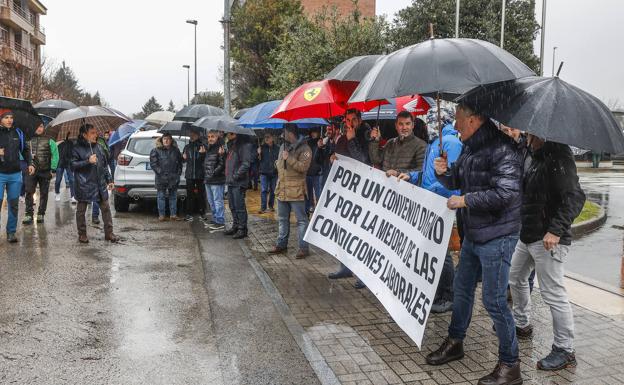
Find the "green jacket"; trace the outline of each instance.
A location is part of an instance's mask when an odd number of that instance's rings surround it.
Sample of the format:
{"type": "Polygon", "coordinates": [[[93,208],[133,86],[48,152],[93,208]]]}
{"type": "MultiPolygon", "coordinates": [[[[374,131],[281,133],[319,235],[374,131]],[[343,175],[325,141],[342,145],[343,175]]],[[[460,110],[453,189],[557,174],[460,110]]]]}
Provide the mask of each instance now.
{"type": "Polygon", "coordinates": [[[33,158],[33,164],[38,171],[43,171],[56,170],[59,160],[59,154],[58,147],[55,141],[41,136],[36,136],[30,140],[30,145],[33,158]]]}

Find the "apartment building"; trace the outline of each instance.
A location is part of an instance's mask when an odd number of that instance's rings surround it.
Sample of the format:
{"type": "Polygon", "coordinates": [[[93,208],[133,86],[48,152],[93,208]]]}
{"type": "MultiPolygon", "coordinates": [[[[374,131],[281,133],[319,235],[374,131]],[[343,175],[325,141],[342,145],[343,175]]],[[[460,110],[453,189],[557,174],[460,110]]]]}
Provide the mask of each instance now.
{"type": "Polygon", "coordinates": [[[41,46],[46,44],[46,36],[40,22],[40,16],[48,13],[46,8],[39,0],[0,0],[0,68],[0,92],[8,96],[15,96],[21,94],[15,87],[25,87],[24,80],[18,79],[29,72],[38,70],[41,59],[41,46]],[[11,78],[18,77],[17,81],[11,78]]]}

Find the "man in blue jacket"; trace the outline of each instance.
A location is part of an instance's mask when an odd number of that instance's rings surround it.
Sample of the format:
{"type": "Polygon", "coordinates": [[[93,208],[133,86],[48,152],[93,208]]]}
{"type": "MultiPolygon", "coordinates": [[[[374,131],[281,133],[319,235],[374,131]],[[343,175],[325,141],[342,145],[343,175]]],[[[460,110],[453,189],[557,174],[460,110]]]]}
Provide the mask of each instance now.
{"type": "MultiPolygon", "coordinates": [[[[443,186],[436,178],[434,166],[434,160],[441,156],[440,151],[440,138],[436,137],[428,146],[426,153],[422,171],[413,171],[408,174],[404,173],[399,175],[399,179],[406,180],[425,189],[449,199],[453,195],[459,195],[458,190],[450,190],[443,186]]],[[[453,303],[453,293],[454,265],[451,255],[447,252],[442,272],[431,310],[432,313],[443,313],[451,310],[453,303]]],[[[450,110],[443,107],[440,111],[443,128],[442,133],[442,141],[443,151],[450,165],[454,164],[460,155],[462,150],[462,144],[458,137],[458,132],[453,128],[454,113],[450,110]]],[[[431,107],[426,118],[430,133],[437,133],[437,107],[431,107]]]]}

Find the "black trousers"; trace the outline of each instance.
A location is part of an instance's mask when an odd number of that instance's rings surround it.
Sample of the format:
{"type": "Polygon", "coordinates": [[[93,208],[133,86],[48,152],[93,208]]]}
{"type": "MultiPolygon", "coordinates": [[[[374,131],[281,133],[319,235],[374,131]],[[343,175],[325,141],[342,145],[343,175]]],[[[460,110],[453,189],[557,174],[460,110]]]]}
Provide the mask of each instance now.
{"type": "Polygon", "coordinates": [[[33,175],[26,175],[24,182],[25,188],[25,200],[26,206],[25,211],[26,215],[34,215],[34,199],[33,195],[39,185],[40,195],[38,211],[38,215],[45,215],[47,206],[51,175],[49,171],[45,172],[37,172],[33,175]]]}
{"type": "Polygon", "coordinates": [[[246,190],[245,188],[238,186],[228,185],[228,198],[229,206],[233,219],[233,228],[246,231],[247,229],[247,222],[248,218],[245,200],[246,190]]]}
{"type": "Polygon", "coordinates": [[[204,214],[206,211],[206,199],[204,183],[203,179],[186,179],[186,203],[185,207],[187,215],[200,214],[204,214]]]}

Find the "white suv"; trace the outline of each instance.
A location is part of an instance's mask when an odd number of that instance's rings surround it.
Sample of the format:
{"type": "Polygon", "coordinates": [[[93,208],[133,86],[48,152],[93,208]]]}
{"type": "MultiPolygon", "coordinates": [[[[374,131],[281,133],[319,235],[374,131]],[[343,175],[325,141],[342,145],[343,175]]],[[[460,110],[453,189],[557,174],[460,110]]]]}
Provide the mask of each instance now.
{"type": "MultiPolygon", "coordinates": [[[[116,211],[120,212],[124,212],[128,211],[131,201],[138,202],[145,199],[156,199],[157,193],[155,186],[155,175],[150,166],[150,162],[149,157],[151,150],[155,148],[156,141],[162,134],[155,131],[140,131],[131,135],[124,150],[120,153],[117,159],[117,164],[114,177],[115,186],[114,195],[114,206],[116,211]]],[[[178,195],[179,199],[186,199],[186,194],[184,172],[183,170],[178,191],[178,195]]],[[[189,137],[185,136],[174,136],[173,138],[177,143],[178,148],[182,151],[184,147],[189,141],[189,137]]]]}

